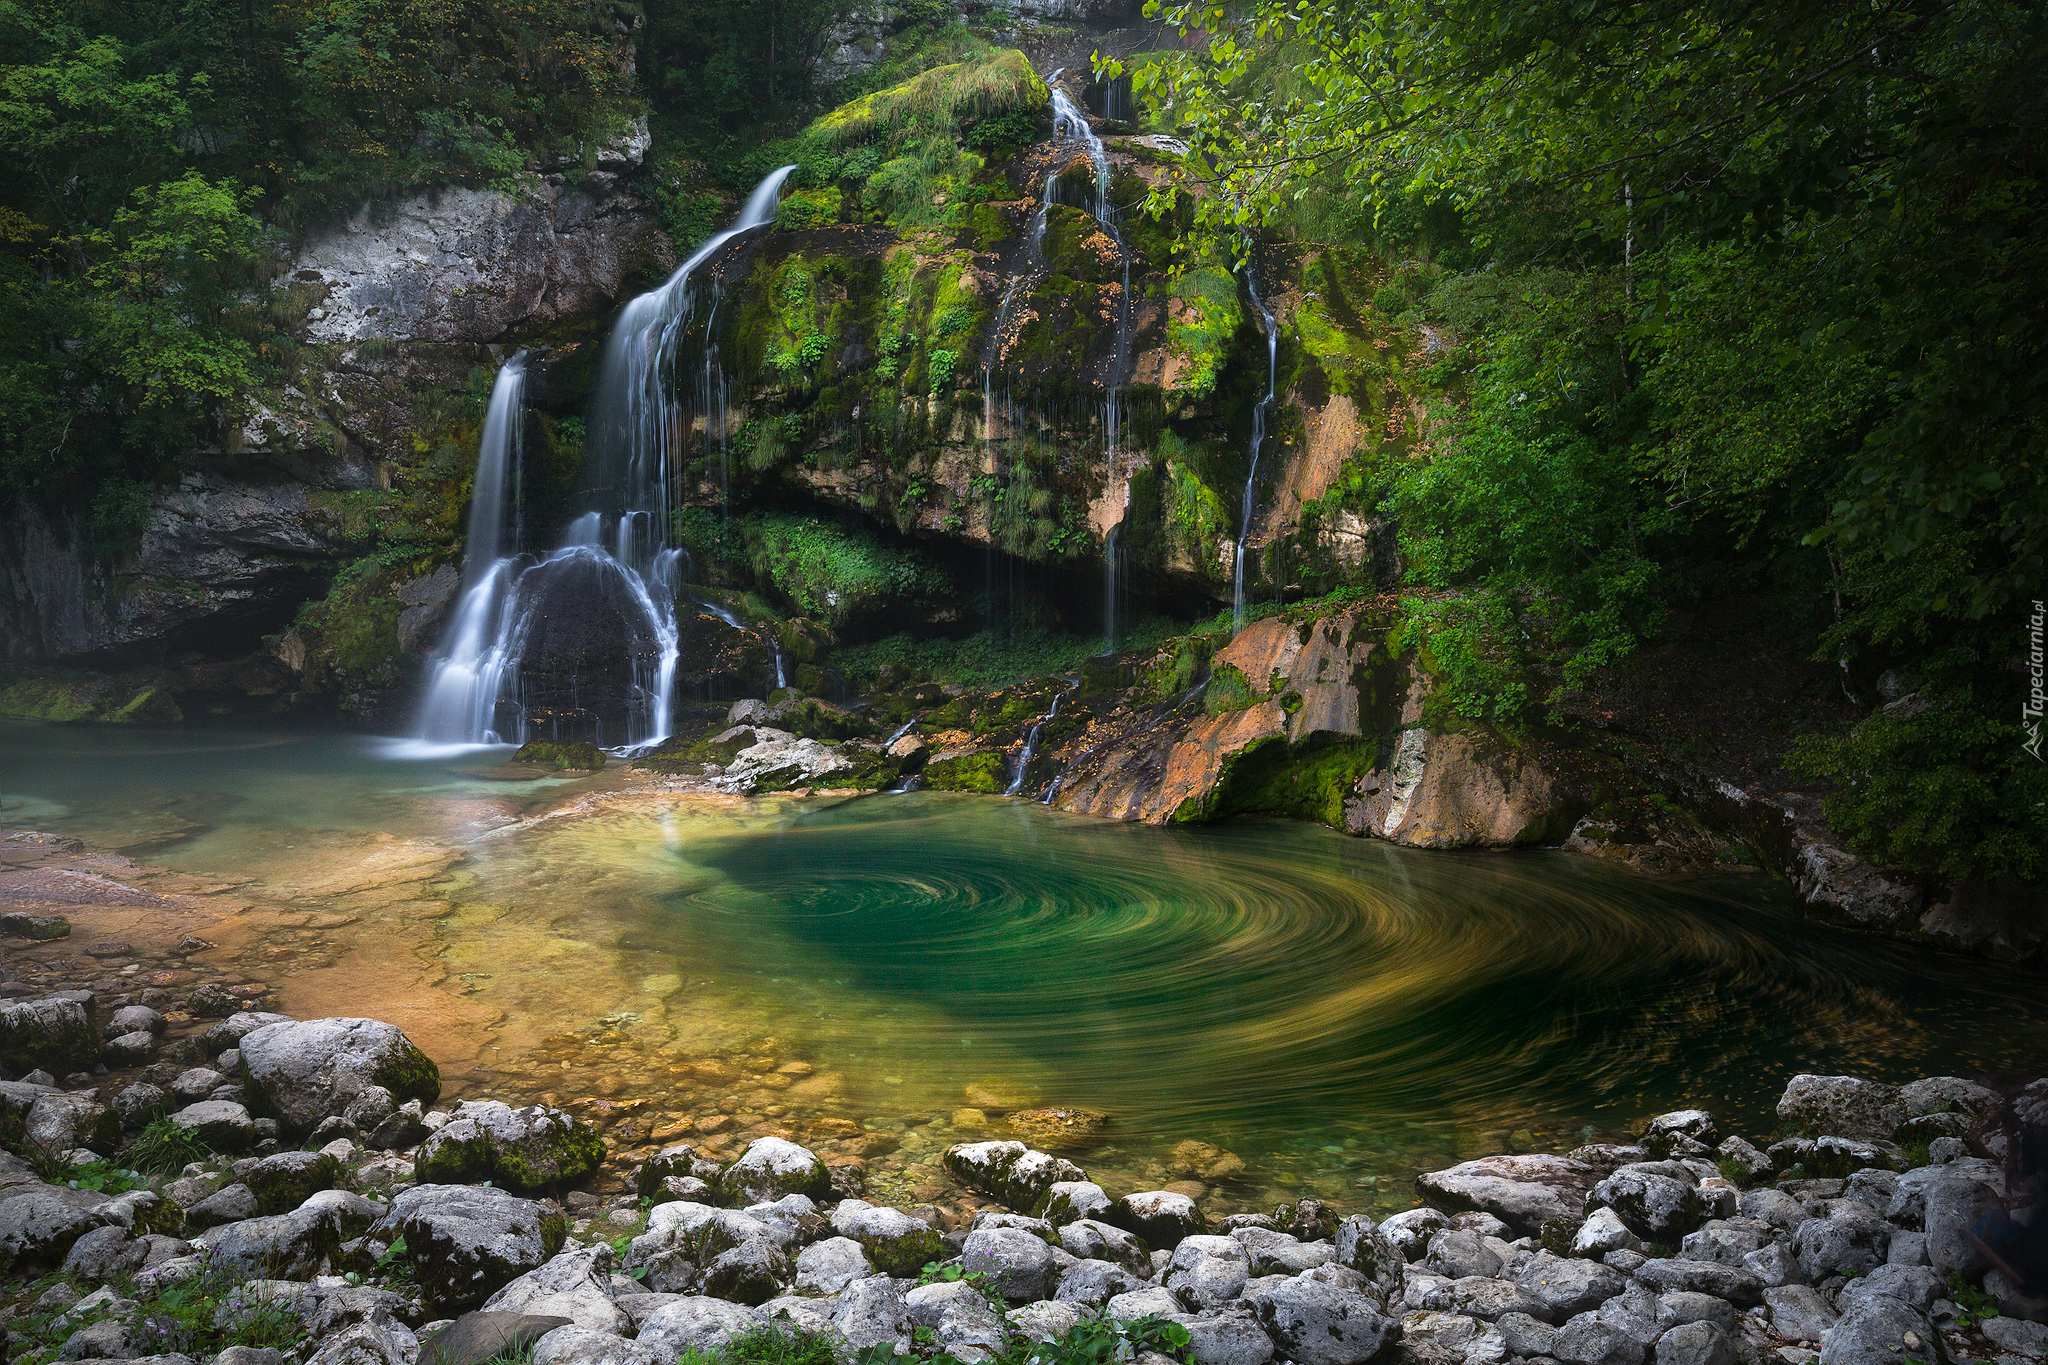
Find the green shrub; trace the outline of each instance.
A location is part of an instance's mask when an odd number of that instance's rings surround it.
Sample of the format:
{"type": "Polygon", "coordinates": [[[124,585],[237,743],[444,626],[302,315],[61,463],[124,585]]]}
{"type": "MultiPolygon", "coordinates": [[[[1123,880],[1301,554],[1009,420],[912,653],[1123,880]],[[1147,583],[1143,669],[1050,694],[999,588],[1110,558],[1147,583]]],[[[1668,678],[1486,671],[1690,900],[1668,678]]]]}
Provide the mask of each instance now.
{"type": "Polygon", "coordinates": [[[178,1127],[166,1116],[151,1121],[132,1143],[127,1154],[130,1165],[139,1171],[163,1175],[174,1175],[191,1163],[208,1159],[215,1153],[190,1130],[178,1127]]]}

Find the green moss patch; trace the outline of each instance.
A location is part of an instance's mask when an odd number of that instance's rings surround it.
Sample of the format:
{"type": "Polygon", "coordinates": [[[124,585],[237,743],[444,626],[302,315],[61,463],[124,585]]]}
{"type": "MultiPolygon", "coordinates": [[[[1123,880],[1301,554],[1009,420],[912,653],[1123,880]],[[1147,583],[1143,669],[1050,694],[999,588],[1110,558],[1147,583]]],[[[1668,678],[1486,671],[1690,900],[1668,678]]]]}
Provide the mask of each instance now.
{"type": "Polygon", "coordinates": [[[558,769],[597,771],[605,766],[606,756],[596,745],[586,742],[563,742],[547,740],[529,741],[517,750],[513,757],[514,762],[538,764],[558,769]]]}
{"type": "Polygon", "coordinates": [[[974,792],[986,794],[999,794],[1007,786],[1009,764],[1004,754],[997,752],[983,752],[956,756],[928,763],[923,774],[926,785],[933,790],[974,792]]]}

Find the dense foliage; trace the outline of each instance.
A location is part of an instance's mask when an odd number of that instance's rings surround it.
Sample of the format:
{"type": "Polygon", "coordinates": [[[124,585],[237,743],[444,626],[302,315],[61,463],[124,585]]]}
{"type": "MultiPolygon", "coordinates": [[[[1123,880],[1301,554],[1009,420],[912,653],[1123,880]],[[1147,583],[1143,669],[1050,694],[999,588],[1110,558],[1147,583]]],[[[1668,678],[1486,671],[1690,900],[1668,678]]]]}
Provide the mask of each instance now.
{"type": "Polygon", "coordinates": [[[505,184],[539,167],[575,167],[624,126],[634,101],[622,44],[630,9],[571,0],[268,0],[264,3],[113,4],[90,0],[0,1],[0,249],[0,487],[56,505],[91,508],[88,534],[115,543],[132,533],[152,486],[226,441],[259,385],[287,380],[295,351],[289,331],[311,301],[295,290],[275,287],[285,235],[355,209],[369,199],[436,182],[505,184]]]}
{"type": "Polygon", "coordinates": [[[1382,504],[1399,518],[1423,632],[1466,712],[1511,722],[1581,686],[1660,629],[1671,609],[1718,582],[1770,579],[1812,606],[1815,648],[1868,719],[1807,744],[1799,764],[1832,783],[1830,817],[1861,846],[1906,869],[1955,878],[2041,875],[2048,852],[2048,769],[2020,748],[2025,620],[2048,575],[2048,254],[2042,244],[2048,12],[2009,0],[1756,7],[1717,0],[1668,0],[1589,6],[1554,0],[1393,0],[1373,6],[1267,0],[1243,6],[1183,4],[1166,15],[1206,45],[1142,63],[1134,84],[1194,147],[1183,178],[1200,183],[1200,225],[1211,234],[1304,227],[1373,244],[1421,280],[1408,317],[1425,331],[1444,405],[1427,453],[1378,472],[1382,504]]]}

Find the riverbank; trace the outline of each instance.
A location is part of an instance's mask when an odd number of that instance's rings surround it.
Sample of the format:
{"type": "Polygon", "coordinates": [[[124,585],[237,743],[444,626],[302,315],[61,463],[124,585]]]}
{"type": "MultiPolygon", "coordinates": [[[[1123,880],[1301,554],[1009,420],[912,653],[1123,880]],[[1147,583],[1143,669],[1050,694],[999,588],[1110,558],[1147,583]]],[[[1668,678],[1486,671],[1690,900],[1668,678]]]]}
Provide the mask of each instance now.
{"type": "MultiPolygon", "coordinates": [[[[1223,1217],[1180,1189],[1105,1189],[1080,1165],[1018,1142],[954,1143],[942,1156],[959,1193],[900,1210],[866,1198],[861,1168],[772,1134],[726,1141],[718,1134],[633,1157],[563,1108],[468,1100],[442,1108],[437,1068],[402,1031],[380,1021],[243,1011],[174,1040],[162,1013],[73,991],[0,1010],[0,1063],[21,1078],[0,1085],[13,1153],[0,1158],[0,1273],[6,1280],[9,1358],[387,1365],[471,1365],[493,1356],[666,1365],[689,1352],[745,1358],[763,1330],[786,1334],[823,1361],[886,1346],[900,1355],[1021,1358],[1035,1340],[1066,1360],[1104,1330],[1191,1365],[1559,1362],[1563,1365],[1733,1365],[1738,1359],[1849,1365],[2045,1353],[2048,1328],[2020,1319],[2038,1306],[1965,1230],[1995,1208],[2026,1209],[2035,1192],[2006,1182],[2012,1143],[2048,1127],[2048,1080],[2005,1095],[1953,1076],[1893,1086],[1846,1077],[1794,1076],[1777,1104],[1779,1140],[1745,1140],[1699,1109],[1652,1116],[1632,1141],[1473,1159],[1417,1178],[1407,1210],[1377,1219],[1317,1200],[1223,1217]],[[168,1084],[81,1085],[102,1059],[146,1050],[193,1061],[168,1084]]],[[[1988,1234],[2022,1275],[2028,1253],[1988,1234]]]]}

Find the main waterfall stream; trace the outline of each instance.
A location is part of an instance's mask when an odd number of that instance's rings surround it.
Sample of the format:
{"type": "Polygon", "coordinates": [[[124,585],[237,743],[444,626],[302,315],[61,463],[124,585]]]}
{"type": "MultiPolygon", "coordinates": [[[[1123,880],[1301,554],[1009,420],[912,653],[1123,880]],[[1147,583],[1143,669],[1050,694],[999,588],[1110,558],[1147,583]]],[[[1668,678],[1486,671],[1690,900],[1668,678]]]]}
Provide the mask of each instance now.
{"type": "Polygon", "coordinates": [[[1002,1108],[1031,1102],[1096,1108],[1111,1118],[1104,1144],[1075,1156],[1113,1190],[1168,1180],[1173,1144],[1195,1138],[1237,1153],[1249,1170],[1210,1192],[1212,1212],[1316,1193],[1351,1208],[1406,1206],[1408,1173],[1505,1146],[1559,1149],[1684,1102],[1713,1107],[1759,1134],[1787,1076],[1802,1069],[1893,1077],[2006,1070],[2048,1054],[2038,977],[2003,966],[1807,924],[1783,886],[1759,876],[1656,882],[1562,853],[1422,853],[1290,823],[1156,829],[1061,815],[1029,801],[919,793],[847,801],[705,798],[612,767],[593,779],[539,778],[486,757],[400,761],[362,737],[244,729],[171,732],[18,727],[0,738],[0,817],[216,880],[242,911],[208,932],[293,1015],[362,1014],[397,1020],[439,1059],[449,1093],[572,1103],[625,1149],[680,1132],[868,1133],[871,1187],[891,1198],[931,1197],[946,1143],[998,1135],[1002,1108]]]}

